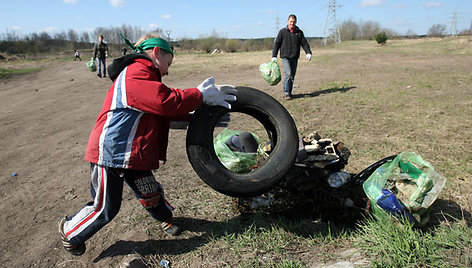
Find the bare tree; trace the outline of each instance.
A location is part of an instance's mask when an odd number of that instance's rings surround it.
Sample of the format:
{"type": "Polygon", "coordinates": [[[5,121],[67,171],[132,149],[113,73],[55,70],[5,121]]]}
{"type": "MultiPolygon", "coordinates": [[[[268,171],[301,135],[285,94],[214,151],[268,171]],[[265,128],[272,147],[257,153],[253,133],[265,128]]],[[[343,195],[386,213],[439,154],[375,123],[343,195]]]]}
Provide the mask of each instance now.
{"type": "Polygon", "coordinates": [[[46,41],[46,40],[50,40],[52,39],[50,35],[46,32],[44,31],[40,33],[39,36],[39,40],[46,41]]]}
{"type": "Polygon", "coordinates": [[[80,38],[80,42],[90,43],[90,37],[88,32],[82,32],[80,38]]]}
{"type": "Polygon", "coordinates": [[[67,33],[67,39],[72,42],[77,42],[79,38],[78,39],[78,35],[77,32],[73,29],[69,29],[67,33]]]}
{"type": "Polygon", "coordinates": [[[413,38],[417,37],[417,34],[411,29],[409,29],[405,34],[406,37],[409,38],[413,38]]]}
{"type": "Polygon", "coordinates": [[[434,24],[429,28],[428,33],[427,31],[428,36],[436,37],[440,37],[445,36],[447,32],[446,31],[446,25],[440,24],[434,24]]]}
{"type": "Polygon", "coordinates": [[[19,41],[20,39],[16,32],[14,31],[8,31],[8,29],[6,33],[5,33],[3,38],[1,39],[8,41],[19,41]]]}
{"type": "Polygon", "coordinates": [[[358,38],[359,36],[359,25],[351,19],[348,20],[343,22],[342,22],[339,28],[340,32],[341,40],[347,41],[350,40],[354,40],[358,38]]]}
{"type": "Polygon", "coordinates": [[[368,21],[363,23],[360,25],[360,30],[362,38],[362,39],[369,40],[374,39],[374,36],[380,32],[381,32],[381,30],[378,22],[372,21],[368,21]]]}

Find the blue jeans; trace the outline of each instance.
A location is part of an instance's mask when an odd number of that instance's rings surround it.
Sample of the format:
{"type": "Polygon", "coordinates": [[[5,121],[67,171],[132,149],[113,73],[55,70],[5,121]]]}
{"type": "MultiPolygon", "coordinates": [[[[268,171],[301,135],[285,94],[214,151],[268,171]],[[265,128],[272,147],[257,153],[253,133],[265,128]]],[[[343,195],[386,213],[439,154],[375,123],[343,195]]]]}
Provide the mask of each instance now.
{"type": "Polygon", "coordinates": [[[98,75],[101,76],[102,76],[102,64],[103,66],[103,75],[105,78],[106,74],[106,58],[103,59],[97,58],[98,71],[98,75]]]}
{"type": "Polygon", "coordinates": [[[282,58],[282,61],[284,69],[284,94],[287,95],[292,95],[292,92],[293,84],[297,68],[298,60],[298,58],[289,59],[287,58],[282,58]]]}

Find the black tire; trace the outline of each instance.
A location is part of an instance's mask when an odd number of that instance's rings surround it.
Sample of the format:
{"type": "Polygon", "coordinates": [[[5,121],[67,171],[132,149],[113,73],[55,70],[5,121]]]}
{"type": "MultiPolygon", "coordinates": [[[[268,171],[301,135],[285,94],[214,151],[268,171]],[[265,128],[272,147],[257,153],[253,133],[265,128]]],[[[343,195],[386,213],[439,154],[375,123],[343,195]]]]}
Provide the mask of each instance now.
{"type": "Polygon", "coordinates": [[[194,170],[202,180],[215,190],[226,195],[234,197],[252,197],[267,192],[284,177],[288,170],[293,166],[298,150],[298,134],[294,120],[282,104],[269,95],[256,89],[247,87],[238,87],[236,102],[231,103],[231,110],[218,106],[211,106],[203,105],[195,111],[188,128],[186,140],[186,146],[188,158],[194,170]],[[252,116],[262,124],[267,132],[273,149],[265,163],[258,168],[248,173],[242,174],[234,173],[225,168],[216,155],[213,146],[213,132],[218,119],[228,112],[239,112],[252,116]]]}

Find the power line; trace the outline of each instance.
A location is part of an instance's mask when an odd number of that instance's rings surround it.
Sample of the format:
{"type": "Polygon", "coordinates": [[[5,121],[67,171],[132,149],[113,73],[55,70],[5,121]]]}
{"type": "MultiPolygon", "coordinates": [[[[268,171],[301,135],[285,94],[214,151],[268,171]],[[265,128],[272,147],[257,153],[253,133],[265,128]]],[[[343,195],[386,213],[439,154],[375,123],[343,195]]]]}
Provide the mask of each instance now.
{"type": "Polygon", "coordinates": [[[336,0],[329,0],[328,9],[328,15],[326,21],[325,31],[325,35],[323,40],[323,44],[326,45],[328,39],[333,40],[335,44],[336,43],[340,43],[341,42],[340,33],[336,16],[336,6],[337,8],[336,0]]]}

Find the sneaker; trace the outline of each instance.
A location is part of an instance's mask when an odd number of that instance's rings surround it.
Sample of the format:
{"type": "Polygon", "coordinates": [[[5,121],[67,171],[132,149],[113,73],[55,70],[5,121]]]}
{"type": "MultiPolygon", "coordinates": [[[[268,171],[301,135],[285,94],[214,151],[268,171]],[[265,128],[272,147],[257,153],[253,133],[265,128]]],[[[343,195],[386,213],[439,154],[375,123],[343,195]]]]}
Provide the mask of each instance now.
{"type": "Polygon", "coordinates": [[[283,97],[284,99],[291,100],[292,99],[292,95],[285,94],[283,97]]]}
{"type": "Polygon", "coordinates": [[[161,226],[166,233],[172,236],[178,236],[181,232],[181,228],[176,225],[172,223],[164,222],[163,223],[162,221],[161,226]]]}
{"type": "Polygon", "coordinates": [[[82,255],[86,250],[86,248],[85,243],[84,243],[77,245],[72,245],[68,239],[66,238],[63,227],[67,217],[65,216],[60,219],[58,223],[58,227],[64,249],[73,255],[78,256],[82,255]]]}

